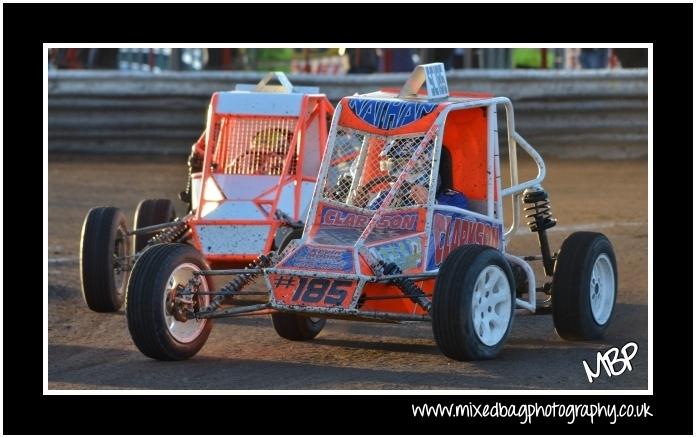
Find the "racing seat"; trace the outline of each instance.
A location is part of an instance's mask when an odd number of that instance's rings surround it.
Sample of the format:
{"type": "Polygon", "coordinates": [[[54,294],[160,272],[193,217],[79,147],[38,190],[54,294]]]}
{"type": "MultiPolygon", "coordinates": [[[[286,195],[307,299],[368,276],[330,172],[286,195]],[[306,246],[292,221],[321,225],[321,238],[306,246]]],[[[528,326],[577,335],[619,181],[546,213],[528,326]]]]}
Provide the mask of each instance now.
{"type": "Polygon", "coordinates": [[[442,146],[439,165],[438,179],[438,183],[436,191],[436,201],[441,204],[455,206],[461,208],[468,209],[469,205],[468,198],[460,192],[454,190],[452,174],[452,161],[451,154],[448,147],[444,143],[442,146]]]}
{"type": "Polygon", "coordinates": [[[450,189],[453,189],[452,178],[452,161],[451,154],[448,147],[443,143],[440,156],[438,185],[436,193],[436,197],[442,193],[450,189]]]}

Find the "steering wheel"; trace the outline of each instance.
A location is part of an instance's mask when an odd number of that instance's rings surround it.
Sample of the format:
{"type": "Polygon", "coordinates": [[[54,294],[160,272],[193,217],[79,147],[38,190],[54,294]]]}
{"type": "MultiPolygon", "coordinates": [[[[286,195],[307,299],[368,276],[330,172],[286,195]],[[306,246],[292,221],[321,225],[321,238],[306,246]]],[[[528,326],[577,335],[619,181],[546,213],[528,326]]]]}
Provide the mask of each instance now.
{"type": "Polygon", "coordinates": [[[357,206],[362,208],[366,206],[370,200],[370,195],[378,185],[385,183],[391,183],[396,181],[398,177],[392,176],[387,174],[378,176],[367,182],[367,183],[356,188],[353,205],[357,206]]]}
{"type": "Polygon", "coordinates": [[[232,166],[238,170],[240,166],[249,167],[255,173],[259,172],[262,174],[275,175],[281,173],[285,160],[285,156],[281,153],[273,151],[258,151],[248,150],[237,157],[233,162],[232,166]]]}
{"type": "MultiPolygon", "coordinates": [[[[271,175],[280,175],[284,166],[288,148],[292,141],[293,132],[284,128],[276,127],[259,130],[253,137],[251,141],[251,146],[236,158],[233,165],[237,167],[240,163],[244,166],[248,166],[256,173],[271,175]],[[251,160],[248,156],[252,156],[251,160]]],[[[293,156],[293,161],[290,168],[293,172],[297,158],[293,156]]]]}
{"type": "Polygon", "coordinates": [[[285,159],[285,155],[280,153],[273,152],[269,152],[260,157],[261,161],[259,167],[259,171],[265,174],[270,175],[279,175],[282,171],[284,165],[285,159]]]}

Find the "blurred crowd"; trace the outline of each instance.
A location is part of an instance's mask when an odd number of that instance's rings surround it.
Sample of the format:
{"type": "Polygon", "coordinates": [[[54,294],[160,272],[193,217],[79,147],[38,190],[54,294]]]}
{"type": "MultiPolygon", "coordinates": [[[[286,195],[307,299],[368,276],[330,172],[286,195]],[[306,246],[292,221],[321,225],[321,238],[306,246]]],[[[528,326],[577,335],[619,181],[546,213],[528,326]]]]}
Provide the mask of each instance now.
{"type": "Polygon", "coordinates": [[[648,49],[618,48],[448,48],[334,48],[329,49],[309,48],[62,48],[49,50],[49,65],[51,69],[95,69],[138,70],[156,72],[167,70],[180,71],[220,70],[284,71],[291,73],[307,73],[336,75],[362,73],[411,72],[416,64],[434,62],[443,62],[447,70],[481,68],[507,69],[514,68],[537,69],[580,69],[639,68],[648,66],[648,49]]]}

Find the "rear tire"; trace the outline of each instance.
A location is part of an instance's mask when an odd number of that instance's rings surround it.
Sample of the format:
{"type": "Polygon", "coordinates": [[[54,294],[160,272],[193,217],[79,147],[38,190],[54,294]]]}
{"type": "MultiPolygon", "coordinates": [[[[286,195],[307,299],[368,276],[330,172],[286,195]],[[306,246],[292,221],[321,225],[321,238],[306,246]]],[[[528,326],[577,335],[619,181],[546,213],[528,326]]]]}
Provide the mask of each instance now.
{"type": "MultiPolygon", "coordinates": [[[[197,320],[193,319],[184,322],[176,320],[166,307],[171,297],[169,291],[178,285],[185,286],[194,271],[209,269],[204,257],[192,246],[181,244],[156,244],[145,251],[134,266],[128,286],[128,305],[126,311],[128,329],[135,344],[144,355],[159,360],[183,360],[194,356],[205,344],[212,328],[212,319],[197,320]]],[[[193,309],[200,309],[209,303],[211,295],[200,295],[193,298],[193,309]]],[[[210,291],[209,284],[205,277],[201,277],[202,282],[200,291],[210,291]]]]}
{"type": "Polygon", "coordinates": [[[289,231],[280,229],[278,232],[283,234],[283,237],[276,239],[279,241],[278,246],[277,252],[282,253],[285,249],[293,240],[300,239],[303,234],[303,229],[298,229],[296,228],[289,231]]]}
{"type": "Polygon", "coordinates": [[[609,240],[603,234],[591,232],[577,232],[570,235],[563,243],[555,265],[551,294],[554,325],[558,334],[563,338],[569,340],[592,340],[602,338],[612,319],[618,287],[618,278],[614,250],[609,240]]]}
{"type": "Polygon", "coordinates": [[[307,341],[315,338],[322,330],[326,322],[326,318],[314,317],[308,317],[290,313],[277,313],[271,315],[274,328],[278,335],[285,339],[296,341],[307,341]]]}
{"type": "MultiPolygon", "coordinates": [[[[277,229],[274,237],[271,249],[277,252],[278,250],[284,242],[285,237],[289,234],[293,232],[295,229],[286,226],[282,226],[277,229]]],[[[298,236],[294,238],[299,238],[298,236]]],[[[301,238],[301,233],[300,236],[301,238]]]]}
{"type": "Polygon", "coordinates": [[[454,250],[447,258],[440,269],[436,282],[432,306],[432,322],[434,338],[439,348],[444,355],[456,360],[471,360],[492,359],[498,355],[509,333],[513,320],[515,305],[515,285],[511,267],[500,251],[490,247],[478,245],[464,245],[454,250]]]}
{"type": "MultiPolygon", "coordinates": [[[[273,326],[279,336],[286,339],[296,341],[306,341],[315,338],[322,330],[326,322],[326,318],[310,317],[303,316],[291,313],[276,313],[271,315],[273,326]]],[[[301,238],[303,233],[303,229],[295,229],[286,233],[278,246],[278,253],[281,253],[293,240],[301,238]]]]}
{"type": "MultiPolygon", "coordinates": [[[[137,229],[149,226],[156,225],[173,221],[176,217],[175,209],[172,203],[169,199],[146,199],[141,201],[136,209],[134,217],[134,228],[137,229]]],[[[134,244],[135,254],[144,249],[148,242],[157,232],[135,235],[134,244]]]]}
{"type": "Polygon", "coordinates": [[[80,270],[83,298],[90,309],[96,312],[116,312],[123,306],[126,295],[126,287],[129,273],[125,257],[130,256],[130,238],[126,236],[127,226],[125,215],[118,209],[114,207],[95,207],[89,211],[84,221],[81,235],[80,256],[80,270]]]}

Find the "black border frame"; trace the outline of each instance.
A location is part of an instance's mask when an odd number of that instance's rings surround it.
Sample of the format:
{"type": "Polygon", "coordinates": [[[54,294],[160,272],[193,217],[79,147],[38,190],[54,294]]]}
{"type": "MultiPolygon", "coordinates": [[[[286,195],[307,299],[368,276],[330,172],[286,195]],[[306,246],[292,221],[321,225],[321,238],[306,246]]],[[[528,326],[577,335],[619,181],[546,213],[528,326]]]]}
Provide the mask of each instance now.
{"type": "MultiPolygon", "coordinates": [[[[658,275],[663,269],[692,271],[678,262],[688,260],[664,246],[673,245],[678,236],[668,236],[665,221],[676,227],[684,220],[682,210],[677,219],[656,209],[654,245],[654,339],[654,396],[583,396],[351,395],[293,396],[288,395],[214,396],[43,396],[35,389],[40,370],[29,373],[26,365],[43,363],[36,347],[39,324],[31,313],[13,311],[16,300],[9,292],[17,286],[8,268],[5,273],[4,315],[4,432],[9,433],[59,434],[224,433],[328,434],[339,433],[417,433],[604,434],[693,433],[693,388],[692,347],[693,319],[673,318],[675,290],[679,291],[679,308],[692,309],[692,297],[680,282],[658,275]],[[524,427],[515,419],[415,419],[411,414],[411,403],[466,403],[470,402],[589,403],[598,401],[636,404],[649,403],[653,417],[621,421],[615,425],[599,422],[589,424],[539,419],[524,427]],[[178,403],[209,407],[211,420],[201,424],[165,420],[178,403]],[[236,426],[238,418],[258,418],[263,427],[236,426]],[[311,422],[305,410],[312,405],[311,422]],[[658,300],[667,294],[669,302],[658,300]]],[[[318,39],[324,42],[390,42],[409,41],[432,42],[457,41],[498,43],[511,41],[572,43],[577,42],[628,42],[653,43],[654,65],[654,113],[654,194],[655,206],[665,197],[659,176],[669,173],[671,184],[681,184],[679,177],[688,173],[675,169],[683,160],[666,158],[666,147],[678,147],[683,154],[683,134],[675,143],[676,127],[690,126],[691,113],[679,104],[679,111],[670,110],[666,95],[683,104],[684,89],[693,81],[692,54],[693,5],[609,4],[465,5],[437,4],[345,5],[159,4],[137,5],[49,4],[4,4],[4,67],[6,101],[16,102],[5,107],[6,140],[5,175],[12,175],[16,153],[10,146],[21,139],[15,136],[18,130],[27,129],[38,143],[38,132],[26,125],[38,106],[38,75],[44,68],[36,68],[38,43],[95,42],[273,42],[304,42],[318,39]],[[273,6],[276,17],[298,16],[315,26],[297,26],[290,35],[259,26],[233,27],[235,17],[268,11],[273,6]],[[424,16],[424,11],[437,11],[437,16],[466,18],[466,28],[444,24],[436,27],[418,18],[422,24],[409,31],[402,25],[394,33],[388,24],[424,16]],[[358,9],[360,16],[382,16],[384,25],[370,33],[359,24],[338,26],[341,14],[358,9]],[[134,15],[149,25],[123,27],[134,15]],[[231,24],[212,28],[210,22],[228,17],[231,24]],[[167,21],[158,21],[165,7],[167,21]]],[[[25,240],[6,245],[8,261],[26,244],[25,240]]],[[[23,284],[18,293],[30,293],[23,284]]]]}

